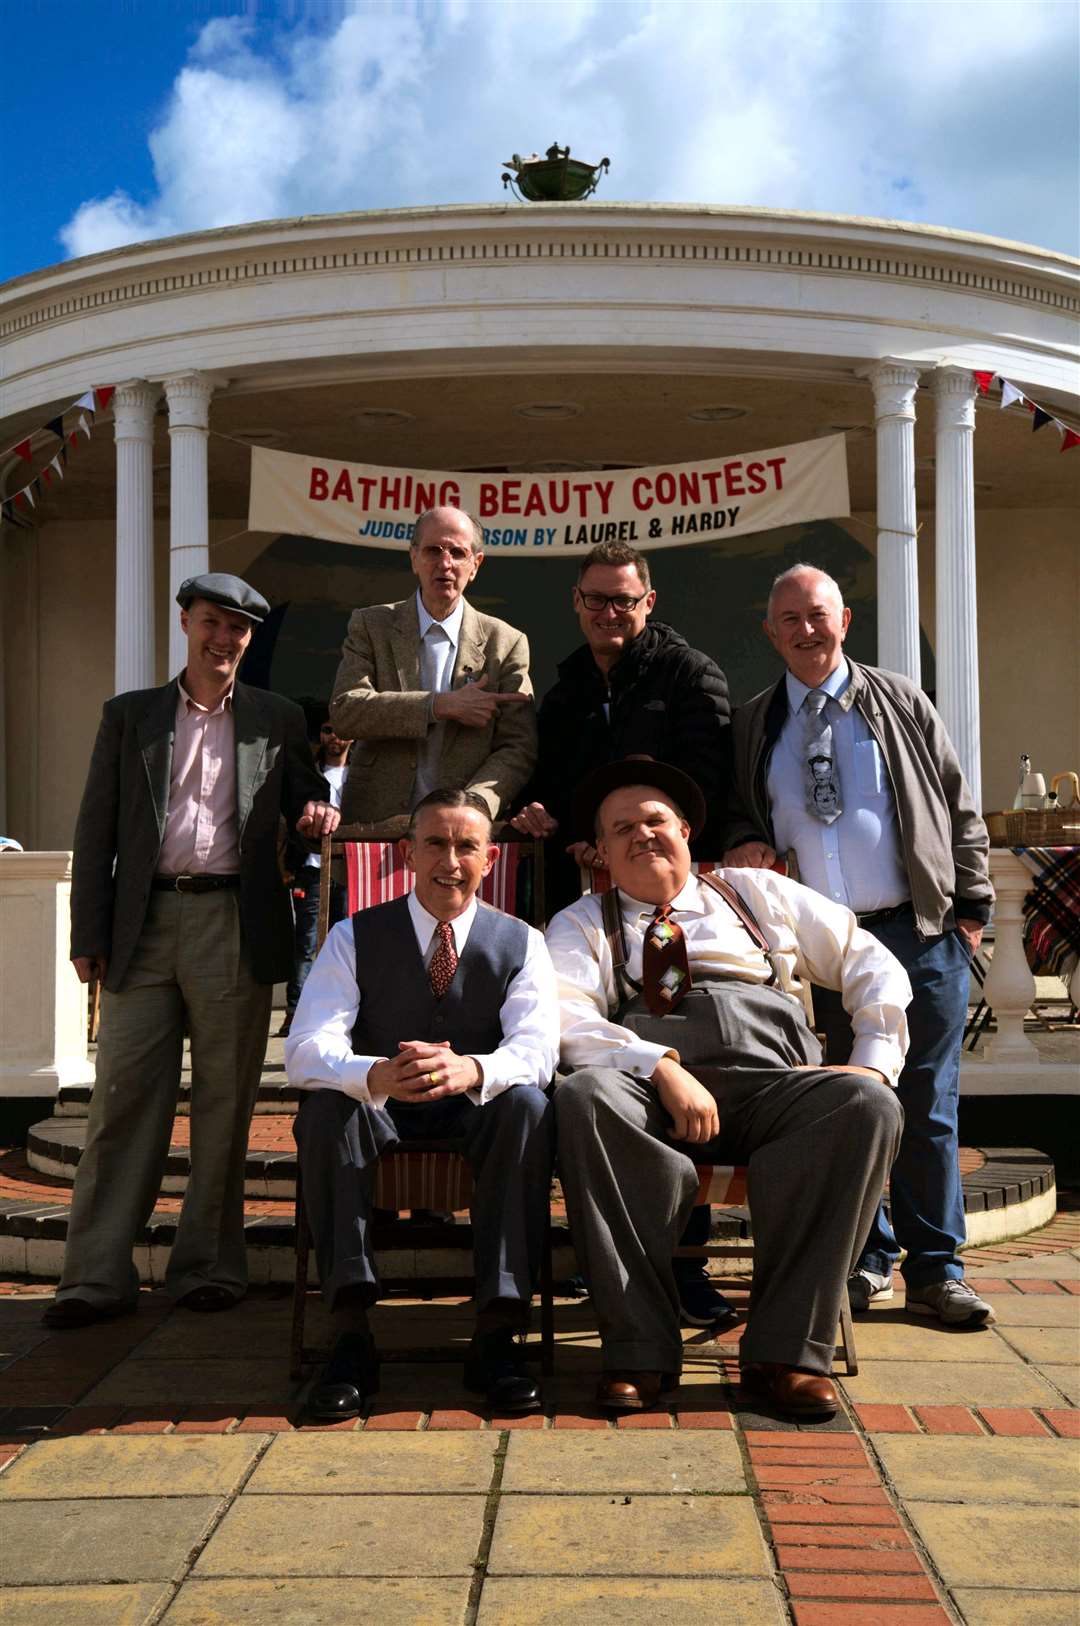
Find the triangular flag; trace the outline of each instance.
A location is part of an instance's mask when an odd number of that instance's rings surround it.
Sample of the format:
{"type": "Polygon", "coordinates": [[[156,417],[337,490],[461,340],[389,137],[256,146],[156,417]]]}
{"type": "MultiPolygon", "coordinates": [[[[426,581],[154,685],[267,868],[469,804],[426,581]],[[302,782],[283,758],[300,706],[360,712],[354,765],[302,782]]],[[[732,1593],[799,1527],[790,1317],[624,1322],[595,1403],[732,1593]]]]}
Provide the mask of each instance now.
{"type": "Polygon", "coordinates": [[[47,487],[50,483],[51,485],[52,474],[51,466],[46,466],[41,472],[39,477],[47,487]]]}
{"type": "Polygon", "coordinates": [[[23,460],[29,462],[32,460],[31,439],[27,438],[13,448],[15,454],[23,460]]]}
{"type": "Polygon", "coordinates": [[[35,496],[40,498],[42,491],[40,476],[31,483],[31,489],[35,496]]]}
{"type": "Polygon", "coordinates": [[[985,371],[974,371],[973,375],[977,383],[980,394],[987,394],[994,376],[993,372],[985,371]]]}
{"type": "Polygon", "coordinates": [[[106,388],[95,388],[94,393],[97,399],[98,409],[104,412],[115,392],[115,387],[108,387],[106,388]]]}
{"type": "Polygon", "coordinates": [[[1080,445],[1080,433],[1079,433],[1065,426],[1062,438],[1061,450],[1062,452],[1076,445],[1080,445]]]}
{"type": "Polygon", "coordinates": [[[73,430],[67,437],[67,443],[71,448],[75,448],[77,445],[77,430],[73,430]]]}
{"type": "Polygon", "coordinates": [[[1052,420],[1053,415],[1034,405],[1033,410],[1033,432],[1036,432],[1052,420]]]}
{"type": "Polygon", "coordinates": [[[1022,400],[1022,404],[1027,411],[1034,413],[1036,409],[1035,404],[1028,398],[1024,397],[1022,400]]]}
{"type": "Polygon", "coordinates": [[[25,507],[28,505],[27,500],[27,494],[25,490],[23,490],[16,493],[14,497],[14,502],[18,505],[25,507]]]}
{"type": "Polygon", "coordinates": [[[62,441],[64,438],[64,431],[62,414],[49,421],[44,427],[49,431],[62,441]]]}
{"type": "Polygon", "coordinates": [[[61,460],[63,449],[52,461],[49,467],[55,470],[59,478],[63,480],[63,469],[61,460]]]}
{"type": "Polygon", "coordinates": [[[58,453],[61,462],[65,467],[68,457],[68,449],[66,441],[61,446],[58,453]]]}
{"type": "Polygon", "coordinates": [[[1003,409],[1016,402],[1023,403],[1025,399],[1022,392],[1007,380],[1002,378],[1002,391],[1001,408],[1003,409]]]}
{"type": "Polygon", "coordinates": [[[84,413],[80,413],[79,427],[89,439],[91,435],[91,427],[84,413]]]}
{"type": "Polygon", "coordinates": [[[92,390],[87,392],[74,402],[69,410],[80,408],[87,410],[93,413],[96,409],[94,399],[94,392],[92,390]]]}
{"type": "Polygon", "coordinates": [[[29,486],[24,488],[20,494],[31,507],[35,507],[35,501],[33,493],[29,486]]]}

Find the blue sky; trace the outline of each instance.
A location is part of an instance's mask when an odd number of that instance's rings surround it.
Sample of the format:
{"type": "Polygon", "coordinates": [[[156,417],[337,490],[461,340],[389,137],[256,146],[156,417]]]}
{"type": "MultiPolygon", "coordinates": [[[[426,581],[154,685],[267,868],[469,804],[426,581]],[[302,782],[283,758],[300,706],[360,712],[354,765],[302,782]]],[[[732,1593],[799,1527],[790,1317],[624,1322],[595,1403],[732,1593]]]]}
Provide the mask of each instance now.
{"type": "Polygon", "coordinates": [[[427,0],[222,4],[207,0],[0,0],[6,67],[0,121],[7,185],[0,235],[0,281],[80,253],[182,231],[302,212],[444,202],[498,201],[502,160],[558,139],[589,159],[610,155],[614,166],[599,195],[609,199],[747,204],[881,216],[971,229],[1080,254],[1080,10],[1073,0],[951,0],[427,0]]]}

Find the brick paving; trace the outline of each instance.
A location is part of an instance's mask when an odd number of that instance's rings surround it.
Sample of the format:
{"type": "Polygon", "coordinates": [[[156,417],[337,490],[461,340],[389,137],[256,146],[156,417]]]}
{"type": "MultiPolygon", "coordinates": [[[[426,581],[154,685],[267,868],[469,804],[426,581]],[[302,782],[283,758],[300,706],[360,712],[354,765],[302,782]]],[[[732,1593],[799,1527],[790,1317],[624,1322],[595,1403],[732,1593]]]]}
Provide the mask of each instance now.
{"type": "MultiPolygon", "coordinates": [[[[670,1407],[613,1421],[591,1407],[597,1344],[587,1305],[561,1302],[550,1410],[532,1418],[492,1418],[461,1389],[458,1367],[385,1363],[383,1390],[366,1417],[326,1427],[303,1422],[302,1389],[287,1380],[288,1292],[259,1288],[229,1317],[195,1317],[144,1291],[137,1315],[75,1333],[51,1334],[38,1321],[45,1290],[24,1282],[0,1283],[0,1619],[96,1622],[228,1620],[330,1626],[362,1618],[507,1626],[512,1622],[730,1621],[795,1626],[1015,1626],[1027,1619],[1063,1626],[1080,1615],[1076,1578],[1080,1213],[1063,1213],[1036,1235],[968,1253],[968,1274],[996,1304],[998,1325],[976,1333],[953,1332],[905,1317],[901,1294],[857,1321],[860,1374],[840,1381],[845,1406],[832,1423],[794,1425],[737,1388],[738,1328],[717,1340],[687,1332],[687,1377],[670,1407]]],[[[380,1306],[384,1348],[428,1315],[468,1336],[469,1306],[457,1300],[380,1306]]],[[[745,1276],[725,1283],[736,1303],[746,1306],[745,1276]]]]}

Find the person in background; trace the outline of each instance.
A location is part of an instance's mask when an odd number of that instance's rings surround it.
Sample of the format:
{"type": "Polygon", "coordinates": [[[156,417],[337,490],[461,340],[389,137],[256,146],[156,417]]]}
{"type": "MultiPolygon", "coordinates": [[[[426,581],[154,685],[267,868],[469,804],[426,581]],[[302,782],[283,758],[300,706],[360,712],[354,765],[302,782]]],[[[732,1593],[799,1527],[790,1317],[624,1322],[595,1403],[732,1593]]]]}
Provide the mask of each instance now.
{"type": "MultiPolygon", "coordinates": [[[[290,855],[293,874],[292,889],[295,937],[293,972],[287,987],[285,1017],[276,1037],[288,1037],[292,1017],[316,954],[320,897],[323,883],[329,888],[329,926],[344,918],[347,912],[347,890],[345,885],[331,876],[323,877],[320,855],[292,843],[290,855]]],[[[348,775],[348,761],[351,742],[340,738],[327,718],[321,725],[314,763],[327,782],[332,805],[340,810],[343,787],[348,775]]]]}

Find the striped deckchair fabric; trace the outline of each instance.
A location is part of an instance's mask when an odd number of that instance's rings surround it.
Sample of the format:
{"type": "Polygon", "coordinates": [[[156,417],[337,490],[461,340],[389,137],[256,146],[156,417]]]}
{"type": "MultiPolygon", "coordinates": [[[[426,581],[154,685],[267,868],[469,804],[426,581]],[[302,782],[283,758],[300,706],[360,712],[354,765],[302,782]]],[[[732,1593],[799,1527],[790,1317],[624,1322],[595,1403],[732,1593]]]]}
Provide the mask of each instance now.
{"type": "Polygon", "coordinates": [[[396,1211],[421,1208],[441,1212],[459,1213],[470,1209],[473,1192],[473,1178],[468,1163],[457,1154],[442,1150],[407,1150],[398,1146],[391,1157],[383,1156],[377,1164],[374,1202],[376,1207],[396,1211]]]}
{"type": "Polygon", "coordinates": [[[709,1203],[718,1206],[732,1207],[745,1205],[747,1198],[747,1170],[745,1166],[697,1165],[699,1188],[696,1201],[699,1205],[709,1203]]]}

